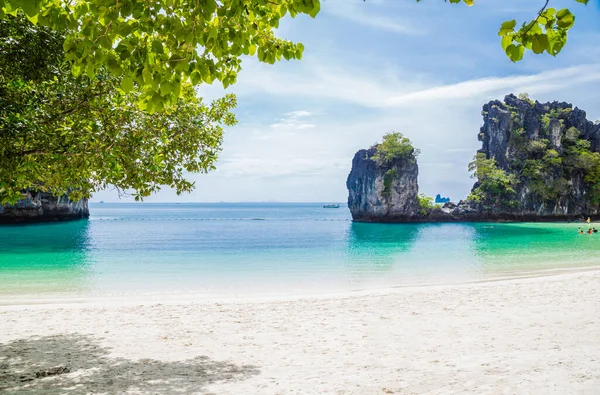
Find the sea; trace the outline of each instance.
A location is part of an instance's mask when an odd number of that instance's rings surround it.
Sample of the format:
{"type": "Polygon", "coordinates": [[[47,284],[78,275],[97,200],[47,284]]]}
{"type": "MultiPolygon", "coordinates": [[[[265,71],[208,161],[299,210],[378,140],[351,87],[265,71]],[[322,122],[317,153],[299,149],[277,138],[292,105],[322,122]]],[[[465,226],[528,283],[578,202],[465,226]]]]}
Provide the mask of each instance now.
{"type": "Polygon", "coordinates": [[[89,220],[0,227],[0,303],[10,303],[15,300],[75,300],[96,297],[186,295],[200,298],[327,294],[420,285],[476,282],[508,277],[536,275],[564,270],[576,270],[600,265],[600,233],[580,235],[577,231],[578,226],[587,227],[584,223],[483,223],[380,224],[352,222],[348,207],[342,204],[340,208],[324,208],[322,203],[217,203],[211,204],[91,203],[89,220]]]}

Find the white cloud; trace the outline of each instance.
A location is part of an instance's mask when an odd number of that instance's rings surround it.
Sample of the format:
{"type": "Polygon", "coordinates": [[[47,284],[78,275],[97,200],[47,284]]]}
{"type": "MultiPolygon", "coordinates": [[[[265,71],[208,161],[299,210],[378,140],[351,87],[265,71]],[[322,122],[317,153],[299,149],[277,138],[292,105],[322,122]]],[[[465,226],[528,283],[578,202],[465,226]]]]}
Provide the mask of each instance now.
{"type": "Polygon", "coordinates": [[[355,104],[370,108],[384,108],[409,106],[421,102],[429,102],[437,100],[453,100],[475,98],[479,99],[505,94],[509,92],[527,92],[533,95],[556,90],[570,88],[600,80],[600,64],[580,65],[532,74],[482,78],[469,80],[445,85],[423,74],[398,71],[395,75],[390,76],[389,71],[375,68],[368,73],[348,67],[334,66],[313,66],[310,60],[299,69],[292,72],[283,72],[257,65],[246,70],[244,76],[240,78],[240,85],[237,89],[241,95],[251,92],[261,91],[270,95],[293,97],[313,98],[355,104]]]}
{"type": "Polygon", "coordinates": [[[286,113],[284,118],[280,118],[277,122],[270,125],[270,128],[276,129],[291,130],[295,130],[310,129],[315,127],[315,124],[303,120],[301,119],[309,117],[314,114],[310,111],[302,110],[299,110],[286,113]]]}
{"type": "Polygon", "coordinates": [[[292,118],[296,118],[307,117],[313,115],[313,113],[309,111],[303,110],[296,110],[298,111],[293,111],[286,114],[288,117],[292,118]]]}
{"type": "Polygon", "coordinates": [[[396,33],[409,34],[422,34],[422,33],[406,24],[399,23],[392,19],[381,16],[365,14],[359,11],[353,10],[340,10],[331,13],[337,16],[363,25],[396,33]]]}
{"type": "Polygon", "coordinates": [[[536,94],[587,83],[600,80],[600,65],[595,64],[577,66],[529,75],[517,75],[499,78],[495,77],[478,79],[452,84],[438,86],[423,90],[407,93],[389,98],[386,103],[387,106],[394,106],[409,105],[418,102],[429,102],[435,100],[452,100],[479,97],[483,95],[516,90],[525,91],[531,94],[536,94]]]}

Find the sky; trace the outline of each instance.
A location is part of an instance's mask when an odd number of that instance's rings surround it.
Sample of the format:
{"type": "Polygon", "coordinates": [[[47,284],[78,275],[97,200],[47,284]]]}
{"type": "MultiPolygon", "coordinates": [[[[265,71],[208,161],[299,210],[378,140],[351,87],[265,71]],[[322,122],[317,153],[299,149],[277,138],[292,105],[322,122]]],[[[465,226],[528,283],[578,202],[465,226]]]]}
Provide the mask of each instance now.
{"type": "MultiPolygon", "coordinates": [[[[379,142],[385,133],[402,132],[421,152],[419,159],[419,191],[434,197],[438,193],[455,201],[467,197],[473,183],[466,168],[481,144],[476,138],[482,124],[481,107],[488,101],[502,98],[509,93],[527,92],[532,99],[541,101],[566,101],[586,111],[590,120],[600,119],[600,0],[591,0],[587,7],[572,0],[550,0],[550,6],[559,9],[567,6],[576,16],[575,26],[570,30],[568,44],[557,57],[527,53],[523,61],[514,64],[504,55],[497,32],[502,21],[515,19],[520,23],[534,18],[545,0],[480,0],[470,7],[429,0],[418,3],[413,0],[321,0],[321,13],[314,19],[307,16],[287,17],[280,24],[278,36],[305,44],[303,60],[284,61],[271,65],[244,57],[237,84],[225,89],[217,84],[200,86],[199,92],[207,101],[234,92],[238,97],[237,126],[225,128],[224,141],[216,170],[208,174],[188,174],[197,186],[193,192],[179,195],[167,187],[144,202],[346,202],[348,194],[345,184],[355,152],[379,142]]],[[[96,193],[91,201],[134,201],[130,198],[119,198],[115,191],[107,190],[96,193]]]]}

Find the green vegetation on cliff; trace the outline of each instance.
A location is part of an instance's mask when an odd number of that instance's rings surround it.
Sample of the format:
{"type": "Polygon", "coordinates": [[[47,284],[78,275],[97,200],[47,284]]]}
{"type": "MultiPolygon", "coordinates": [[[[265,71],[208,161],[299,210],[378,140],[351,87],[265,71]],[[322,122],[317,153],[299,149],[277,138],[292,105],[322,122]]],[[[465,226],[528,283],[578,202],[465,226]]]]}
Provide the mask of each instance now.
{"type": "Polygon", "coordinates": [[[396,169],[388,169],[384,175],[384,189],[382,193],[383,196],[387,198],[391,195],[391,187],[393,182],[399,175],[396,169]]]}
{"type": "MultiPolygon", "coordinates": [[[[384,135],[381,143],[376,144],[372,147],[377,151],[370,157],[378,166],[383,167],[391,166],[395,162],[401,160],[407,160],[416,162],[416,158],[419,154],[419,150],[414,148],[410,140],[401,133],[397,132],[393,132],[384,135]]],[[[399,174],[395,168],[389,168],[384,175],[384,187],[382,195],[387,198],[391,195],[391,188],[392,184],[399,174]]]]}
{"type": "Polygon", "coordinates": [[[441,207],[441,205],[437,204],[434,203],[434,199],[433,198],[422,193],[417,196],[417,197],[419,208],[419,214],[423,215],[427,215],[431,213],[432,210],[441,207]]]}
{"type": "Polygon", "coordinates": [[[515,191],[514,187],[517,182],[516,176],[508,174],[503,170],[497,168],[495,159],[487,159],[485,154],[479,152],[469,164],[469,171],[473,173],[472,178],[476,178],[477,182],[468,198],[468,200],[487,206],[500,205],[510,207],[515,205],[514,195],[515,191]]]}
{"type": "Polygon", "coordinates": [[[414,148],[410,140],[401,133],[397,132],[389,133],[383,136],[382,143],[374,145],[377,152],[370,158],[376,162],[378,166],[386,166],[397,160],[404,159],[416,160],[416,157],[419,155],[420,151],[414,148]]]}

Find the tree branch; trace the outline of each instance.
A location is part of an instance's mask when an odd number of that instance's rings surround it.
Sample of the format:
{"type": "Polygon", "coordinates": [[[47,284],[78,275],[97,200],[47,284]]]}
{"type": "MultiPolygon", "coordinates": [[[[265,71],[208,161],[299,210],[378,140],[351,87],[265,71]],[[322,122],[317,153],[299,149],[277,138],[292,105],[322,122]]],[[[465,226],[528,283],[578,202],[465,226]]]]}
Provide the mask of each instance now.
{"type": "Polygon", "coordinates": [[[549,3],[549,0],[546,0],[545,4],[544,5],[540,11],[539,11],[537,16],[535,20],[531,22],[527,29],[519,35],[522,37],[529,32],[538,21],[542,14],[545,10],[547,7],[549,3]]]}

